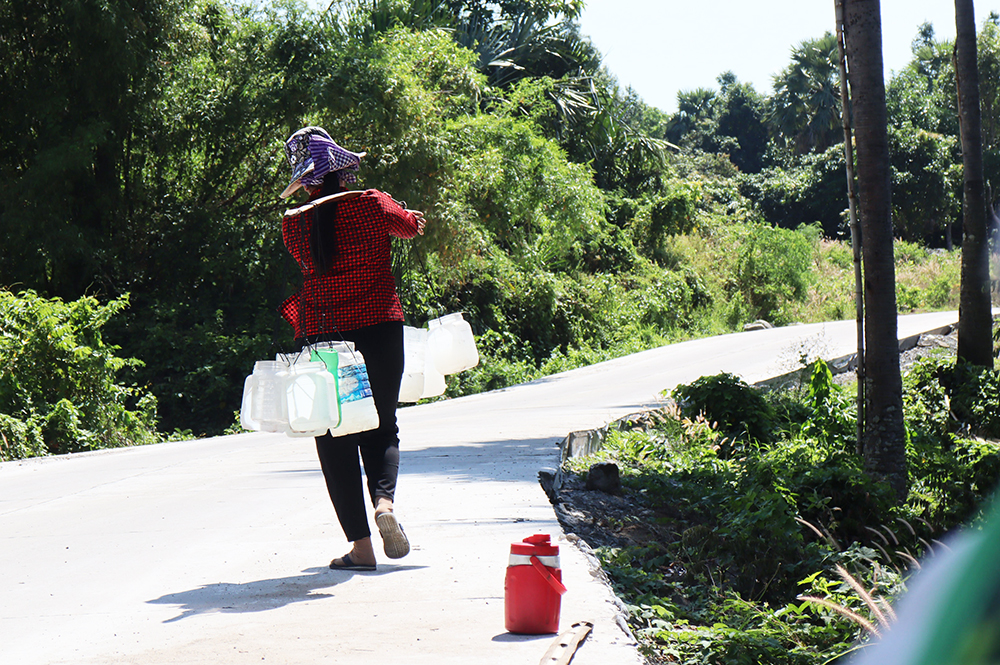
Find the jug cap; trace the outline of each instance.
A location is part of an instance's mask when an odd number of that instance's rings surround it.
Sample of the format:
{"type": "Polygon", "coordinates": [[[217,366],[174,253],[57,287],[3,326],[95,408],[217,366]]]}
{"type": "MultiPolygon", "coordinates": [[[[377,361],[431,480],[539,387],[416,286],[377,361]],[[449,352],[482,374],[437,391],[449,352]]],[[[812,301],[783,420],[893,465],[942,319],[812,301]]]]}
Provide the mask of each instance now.
{"type": "Polygon", "coordinates": [[[550,543],[550,538],[549,534],[537,534],[524,539],[521,543],[513,543],[511,546],[511,554],[530,556],[557,556],[559,553],[559,547],[550,543]]]}

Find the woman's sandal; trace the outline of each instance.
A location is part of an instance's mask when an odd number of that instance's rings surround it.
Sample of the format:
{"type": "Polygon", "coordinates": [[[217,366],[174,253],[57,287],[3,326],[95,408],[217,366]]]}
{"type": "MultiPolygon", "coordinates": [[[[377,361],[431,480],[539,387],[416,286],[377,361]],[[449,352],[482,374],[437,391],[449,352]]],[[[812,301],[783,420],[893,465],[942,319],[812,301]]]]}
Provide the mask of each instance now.
{"type": "Polygon", "coordinates": [[[392,559],[402,558],[408,554],[410,550],[410,546],[407,538],[401,527],[392,512],[385,512],[376,516],[375,520],[384,544],[384,549],[386,556],[392,559]]]}
{"type": "Polygon", "coordinates": [[[376,564],[361,564],[354,562],[349,552],[338,559],[331,560],[329,567],[334,570],[361,571],[376,571],[376,564]],[[338,560],[342,562],[341,564],[336,563],[338,560]]]}

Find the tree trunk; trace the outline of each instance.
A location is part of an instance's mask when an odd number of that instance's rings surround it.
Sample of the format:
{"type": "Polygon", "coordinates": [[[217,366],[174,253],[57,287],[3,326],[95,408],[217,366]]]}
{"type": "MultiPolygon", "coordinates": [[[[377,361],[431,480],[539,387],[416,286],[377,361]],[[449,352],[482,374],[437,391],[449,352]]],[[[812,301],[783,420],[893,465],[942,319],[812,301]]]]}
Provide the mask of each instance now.
{"type": "Polygon", "coordinates": [[[955,64],[964,172],[963,232],[958,337],[958,358],[976,365],[992,367],[992,317],[990,295],[989,257],[986,202],[983,163],[982,130],[975,22],[973,0],[955,0],[956,27],[955,64]]]}
{"type": "Polygon", "coordinates": [[[864,362],[865,353],[864,338],[864,283],[862,269],[862,245],[858,214],[857,180],[855,176],[854,143],[851,121],[851,108],[847,70],[846,45],[844,41],[845,28],[844,21],[844,0],[835,0],[841,103],[841,115],[844,137],[845,172],[847,179],[848,203],[855,281],[855,294],[857,337],[857,357],[859,361],[856,368],[857,387],[856,448],[859,455],[863,454],[864,430],[865,385],[864,362]]]}
{"type": "Polygon", "coordinates": [[[902,404],[902,386],[899,362],[891,206],[890,172],[879,0],[845,0],[845,33],[855,128],[865,289],[865,369],[866,385],[865,432],[862,448],[865,468],[871,476],[888,482],[900,500],[905,497],[908,484],[902,404]]]}

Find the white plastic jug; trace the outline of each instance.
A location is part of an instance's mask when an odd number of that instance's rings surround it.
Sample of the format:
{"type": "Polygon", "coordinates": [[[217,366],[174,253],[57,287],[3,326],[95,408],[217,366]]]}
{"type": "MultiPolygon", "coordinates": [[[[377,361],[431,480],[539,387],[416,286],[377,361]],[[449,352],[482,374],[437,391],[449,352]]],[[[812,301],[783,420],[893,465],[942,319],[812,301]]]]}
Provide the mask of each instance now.
{"type": "Polygon", "coordinates": [[[434,357],[431,353],[428,345],[428,352],[425,357],[424,370],[424,383],[421,398],[427,398],[439,396],[445,392],[447,386],[443,375],[437,370],[434,357]]]}
{"type": "Polygon", "coordinates": [[[423,394],[425,381],[424,376],[426,357],[428,331],[407,326],[403,326],[404,369],[400,387],[399,402],[412,403],[417,402],[423,394]]]}
{"type": "Polygon", "coordinates": [[[471,327],[460,312],[451,314],[429,321],[428,353],[433,357],[436,370],[443,375],[455,374],[476,366],[480,360],[471,327]]]}
{"type": "MultiPolygon", "coordinates": [[[[340,370],[340,355],[354,352],[354,345],[348,342],[324,342],[311,347],[309,359],[314,362],[323,362],[326,366],[327,371],[335,380],[335,384],[340,370]]],[[[328,390],[328,396],[330,421],[329,429],[337,428],[341,423],[342,415],[340,406],[339,389],[328,390]]]]}
{"type": "Polygon", "coordinates": [[[427,330],[404,326],[404,370],[400,388],[399,402],[416,402],[421,399],[438,396],[444,393],[446,385],[443,375],[436,369],[434,359],[430,352],[428,339],[431,332],[427,330]]]}
{"type": "Polygon", "coordinates": [[[330,434],[335,437],[378,428],[380,422],[373,398],[367,370],[362,353],[352,350],[339,351],[337,382],[339,393],[340,421],[330,425],[330,434]]]}
{"type": "Polygon", "coordinates": [[[279,361],[257,361],[252,374],[246,377],[240,415],[241,424],[245,429],[272,432],[284,432],[287,428],[287,413],[284,393],[288,367],[286,363],[279,361]]]}
{"type": "Polygon", "coordinates": [[[288,434],[294,436],[319,436],[325,433],[337,419],[337,414],[330,413],[330,396],[336,389],[336,383],[323,362],[300,361],[289,366],[285,390],[288,420],[288,434]]]}

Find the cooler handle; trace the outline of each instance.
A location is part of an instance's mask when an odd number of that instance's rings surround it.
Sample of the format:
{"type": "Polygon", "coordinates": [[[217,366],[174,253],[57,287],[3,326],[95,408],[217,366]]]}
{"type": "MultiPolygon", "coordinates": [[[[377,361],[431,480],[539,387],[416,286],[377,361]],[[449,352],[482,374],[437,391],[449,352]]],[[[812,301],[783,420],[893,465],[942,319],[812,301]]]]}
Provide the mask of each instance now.
{"type": "Polygon", "coordinates": [[[549,570],[536,556],[532,555],[530,559],[532,565],[538,572],[560,596],[567,592],[567,588],[557,579],[553,576],[549,570]]]}

